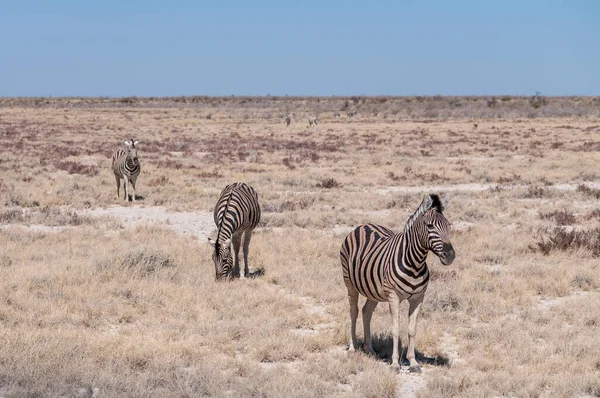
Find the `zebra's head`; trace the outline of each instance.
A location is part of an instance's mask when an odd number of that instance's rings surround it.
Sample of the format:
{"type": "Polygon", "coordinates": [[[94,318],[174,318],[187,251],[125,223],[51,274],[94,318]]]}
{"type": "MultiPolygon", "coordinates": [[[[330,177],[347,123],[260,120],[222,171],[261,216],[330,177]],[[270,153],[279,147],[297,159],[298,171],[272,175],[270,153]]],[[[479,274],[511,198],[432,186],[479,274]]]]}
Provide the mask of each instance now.
{"type": "Polygon", "coordinates": [[[443,265],[451,265],[455,258],[455,252],[450,241],[450,225],[443,213],[447,206],[449,201],[448,193],[441,197],[435,194],[431,194],[426,196],[415,213],[409,220],[405,229],[405,234],[412,226],[427,250],[431,250],[440,260],[443,265]]]}
{"type": "Polygon", "coordinates": [[[209,243],[214,249],[212,257],[215,265],[215,277],[217,281],[223,279],[228,280],[232,277],[233,265],[233,260],[231,252],[231,239],[228,239],[224,242],[213,241],[212,239],[208,238],[209,243]]]}
{"type": "Polygon", "coordinates": [[[137,147],[136,147],[139,141],[134,141],[133,138],[130,140],[124,140],[124,144],[125,144],[128,150],[128,152],[127,157],[132,159],[135,164],[139,163],[137,152],[137,147]]]}

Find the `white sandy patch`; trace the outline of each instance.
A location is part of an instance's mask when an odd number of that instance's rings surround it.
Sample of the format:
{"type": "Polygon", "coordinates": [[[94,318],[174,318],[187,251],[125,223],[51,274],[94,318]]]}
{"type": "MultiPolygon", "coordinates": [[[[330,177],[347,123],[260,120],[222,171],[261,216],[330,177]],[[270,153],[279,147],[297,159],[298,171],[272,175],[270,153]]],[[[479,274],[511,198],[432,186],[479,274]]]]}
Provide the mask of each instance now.
{"type": "Polygon", "coordinates": [[[194,235],[201,240],[206,240],[209,235],[215,228],[212,212],[201,211],[193,212],[169,212],[165,207],[125,207],[118,206],[102,209],[92,209],[83,211],[81,215],[96,216],[110,216],[115,217],[122,221],[126,226],[133,227],[138,224],[142,223],[154,223],[168,226],[178,233],[194,235]]]}

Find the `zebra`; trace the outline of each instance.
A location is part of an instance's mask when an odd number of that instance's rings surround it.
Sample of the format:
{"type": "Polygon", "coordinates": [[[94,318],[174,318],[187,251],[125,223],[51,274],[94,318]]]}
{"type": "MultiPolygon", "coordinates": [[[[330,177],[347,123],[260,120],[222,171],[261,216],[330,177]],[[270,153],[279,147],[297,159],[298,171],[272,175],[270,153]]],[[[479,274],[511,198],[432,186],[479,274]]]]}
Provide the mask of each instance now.
{"type": "Polygon", "coordinates": [[[425,197],[419,207],[407,222],[403,232],[396,234],[386,227],[370,224],[361,225],[351,232],[344,240],[340,253],[344,282],[347,288],[350,307],[351,329],[350,351],[356,350],[356,322],[358,315],[358,303],[359,293],[368,298],[362,309],[364,333],[363,350],[374,355],[370,332],[370,323],[373,312],[379,302],[389,302],[392,319],[393,347],[392,365],[400,368],[398,351],[399,341],[399,304],[406,299],[409,303],[408,347],[406,357],[410,363],[409,371],[418,373],[422,370],[415,358],[415,340],[417,321],[429,279],[429,271],[425,260],[430,250],[440,258],[442,264],[449,265],[454,261],[455,253],[449,238],[449,223],[443,214],[449,199],[449,194],[441,198],[437,195],[432,194],[425,197]]]}
{"type": "Polygon", "coordinates": [[[317,118],[316,116],[312,116],[308,118],[309,126],[309,127],[314,126],[312,125],[317,126],[318,122],[317,118]]]}
{"type": "Polygon", "coordinates": [[[258,200],[258,195],[252,187],[244,183],[236,182],[225,187],[221,193],[214,210],[214,220],[218,230],[216,240],[208,238],[209,244],[214,247],[213,259],[215,266],[216,280],[229,279],[233,276],[240,276],[243,280],[244,276],[249,276],[248,251],[252,233],[260,221],[261,212],[258,200]],[[243,260],[244,273],[240,272],[239,257],[240,244],[243,246],[243,260]],[[233,251],[230,249],[233,243],[233,251]]]}
{"type": "Polygon", "coordinates": [[[355,116],[356,114],[356,112],[354,111],[351,111],[347,112],[348,119],[349,118],[351,118],[355,116]]]}
{"type": "Polygon", "coordinates": [[[140,165],[137,153],[137,149],[138,141],[135,142],[133,138],[130,140],[125,140],[123,141],[127,148],[128,149],[119,149],[114,152],[112,159],[112,169],[115,176],[117,188],[117,200],[120,195],[120,180],[124,179],[124,197],[126,201],[129,201],[127,185],[131,184],[132,201],[136,202],[135,191],[136,180],[140,173],[140,165]]]}
{"type": "Polygon", "coordinates": [[[286,126],[289,126],[291,123],[291,118],[290,116],[286,116],[284,120],[286,124],[286,126]]]}

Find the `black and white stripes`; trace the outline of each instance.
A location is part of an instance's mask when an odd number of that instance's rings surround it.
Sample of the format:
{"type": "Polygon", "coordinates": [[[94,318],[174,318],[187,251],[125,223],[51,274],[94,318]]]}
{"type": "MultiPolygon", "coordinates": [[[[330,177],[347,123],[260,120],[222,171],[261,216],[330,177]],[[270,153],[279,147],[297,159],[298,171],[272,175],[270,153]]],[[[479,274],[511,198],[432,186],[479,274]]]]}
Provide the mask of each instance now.
{"type": "Polygon", "coordinates": [[[120,192],[120,180],[124,179],[124,190],[125,200],[128,200],[128,191],[127,187],[129,183],[131,187],[131,198],[135,203],[135,187],[137,178],[140,173],[140,165],[137,153],[137,147],[138,141],[134,141],[133,138],[130,140],[125,140],[126,149],[119,149],[113,154],[112,161],[112,168],[115,176],[117,188],[117,199],[119,198],[120,192]]]}
{"type": "Polygon", "coordinates": [[[389,302],[393,320],[393,344],[392,365],[398,366],[398,335],[398,314],[400,302],[407,299],[409,303],[409,342],[407,352],[407,358],[410,362],[411,371],[421,371],[414,354],[414,339],[416,332],[416,322],[428,283],[429,273],[426,262],[427,253],[431,251],[438,256],[444,266],[453,263],[455,255],[449,236],[449,224],[443,213],[448,201],[448,196],[441,198],[437,195],[428,195],[408,221],[402,233],[396,234],[387,228],[371,224],[359,226],[346,237],[340,252],[344,281],[348,290],[351,319],[351,336],[350,349],[354,351],[356,343],[356,321],[358,314],[358,297],[360,293],[368,299],[363,309],[363,322],[365,338],[363,345],[365,351],[373,353],[370,334],[370,322],[373,311],[379,302],[389,302]]]}
{"type": "Polygon", "coordinates": [[[242,278],[249,275],[248,258],[248,249],[253,231],[259,223],[261,214],[258,197],[254,189],[245,183],[233,183],[224,188],[214,210],[214,220],[217,227],[217,236],[214,242],[209,237],[209,243],[214,247],[213,258],[215,265],[216,280],[238,276],[242,278]],[[243,249],[243,260],[244,273],[241,272],[239,262],[239,251],[241,245],[243,249]],[[230,249],[233,244],[233,251],[230,249]]]}

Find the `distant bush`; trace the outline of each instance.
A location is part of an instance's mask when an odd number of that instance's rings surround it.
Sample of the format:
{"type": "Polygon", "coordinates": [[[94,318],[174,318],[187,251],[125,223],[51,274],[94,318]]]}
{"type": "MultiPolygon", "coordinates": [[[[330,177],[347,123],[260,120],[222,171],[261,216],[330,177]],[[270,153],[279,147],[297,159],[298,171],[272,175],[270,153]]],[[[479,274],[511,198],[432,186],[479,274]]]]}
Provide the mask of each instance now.
{"type": "Polygon", "coordinates": [[[529,245],[529,249],[534,252],[538,252],[547,255],[554,251],[574,251],[582,249],[588,251],[595,257],[600,257],[600,228],[584,231],[569,230],[559,227],[545,232],[534,244],[529,245]]]}

